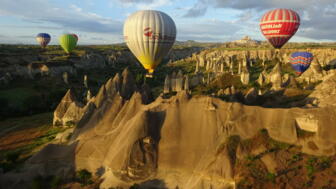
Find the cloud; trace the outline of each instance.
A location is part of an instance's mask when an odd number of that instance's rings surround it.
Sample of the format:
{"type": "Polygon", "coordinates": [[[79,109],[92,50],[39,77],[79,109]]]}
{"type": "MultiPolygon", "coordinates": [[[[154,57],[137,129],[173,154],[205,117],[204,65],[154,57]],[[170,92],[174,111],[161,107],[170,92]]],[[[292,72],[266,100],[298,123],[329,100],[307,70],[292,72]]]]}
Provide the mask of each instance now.
{"type": "Polygon", "coordinates": [[[66,30],[75,30],[87,32],[114,33],[120,33],[122,30],[122,22],[105,17],[100,16],[96,14],[88,12],[84,12],[81,8],[75,5],[71,5],[68,7],[59,8],[54,5],[48,0],[14,0],[16,1],[8,0],[2,0],[0,8],[0,15],[5,15],[14,16],[20,18],[25,21],[43,26],[44,23],[48,23],[55,24],[61,27],[66,30]]]}
{"type": "Polygon", "coordinates": [[[195,23],[180,23],[178,24],[178,28],[177,39],[182,41],[191,39],[204,42],[218,42],[222,41],[234,40],[240,38],[239,31],[244,27],[231,22],[212,19],[202,19],[204,20],[199,20],[195,23]],[[223,29],[218,29],[218,26],[223,26],[223,29]],[[233,38],[233,37],[237,37],[238,38],[233,38]]]}
{"type": "Polygon", "coordinates": [[[197,17],[205,15],[209,8],[229,8],[242,11],[242,14],[238,16],[238,23],[244,25],[253,23],[257,29],[258,27],[258,22],[260,18],[267,10],[277,8],[289,8],[298,12],[301,16],[301,26],[296,36],[318,40],[335,40],[336,36],[333,31],[336,31],[336,25],[334,23],[336,19],[336,0],[247,0],[197,0],[193,7],[189,9],[185,17],[197,17]]]}
{"type": "Polygon", "coordinates": [[[119,3],[126,7],[136,6],[138,10],[139,9],[144,10],[144,9],[148,10],[149,9],[153,9],[164,6],[170,5],[175,0],[117,0],[119,3]]]}
{"type": "Polygon", "coordinates": [[[206,4],[206,0],[200,0],[191,8],[190,8],[184,16],[185,17],[197,17],[205,15],[206,11],[207,11],[208,5],[206,4]]]}

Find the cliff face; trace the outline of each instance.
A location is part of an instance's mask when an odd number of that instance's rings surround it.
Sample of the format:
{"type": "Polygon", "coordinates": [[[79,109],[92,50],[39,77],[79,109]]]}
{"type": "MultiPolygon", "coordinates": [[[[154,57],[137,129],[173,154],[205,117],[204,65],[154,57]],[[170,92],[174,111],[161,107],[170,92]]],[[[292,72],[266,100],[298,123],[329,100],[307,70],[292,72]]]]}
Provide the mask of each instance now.
{"type": "MultiPolygon", "coordinates": [[[[336,133],[335,123],[336,111],[334,106],[305,109],[300,108],[282,109],[270,109],[225,102],[219,99],[203,96],[190,96],[184,91],[179,92],[176,96],[166,99],[160,97],[151,103],[147,104],[146,92],[135,88],[125,88],[133,80],[126,70],[121,77],[118,75],[103,86],[99,94],[89,102],[95,105],[89,114],[84,113],[77,126],[68,145],[50,145],[26,162],[25,170],[29,170],[30,174],[37,174],[47,170],[47,166],[55,167],[54,173],[69,173],[70,166],[76,169],[87,169],[94,173],[98,173],[104,180],[100,187],[128,186],[132,183],[153,179],[163,180],[167,188],[184,188],[195,189],[222,188],[235,185],[239,176],[234,169],[234,160],[232,154],[238,159],[244,159],[241,150],[238,154],[237,147],[232,152],[228,139],[233,136],[238,136],[242,140],[248,140],[257,135],[261,129],[266,129],[270,137],[275,140],[295,145],[302,146],[302,152],[317,155],[335,155],[336,133]],[[303,131],[309,131],[311,135],[303,137],[299,134],[303,131]]],[[[5,183],[9,183],[8,178],[13,178],[8,175],[2,178],[5,183]]],[[[28,178],[21,174],[14,177],[24,180],[28,178]]],[[[70,97],[70,93],[65,96],[70,97]]]]}

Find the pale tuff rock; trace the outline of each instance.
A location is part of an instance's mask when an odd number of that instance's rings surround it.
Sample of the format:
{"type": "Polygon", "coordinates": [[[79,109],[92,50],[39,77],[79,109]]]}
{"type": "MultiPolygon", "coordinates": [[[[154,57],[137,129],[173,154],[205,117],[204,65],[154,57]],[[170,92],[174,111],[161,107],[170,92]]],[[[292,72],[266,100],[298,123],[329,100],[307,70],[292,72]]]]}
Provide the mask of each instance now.
{"type": "MultiPolygon", "coordinates": [[[[114,187],[121,184],[126,188],[138,181],[156,178],[164,181],[167,188],[208,189],[206,188],[221,189],[230,184],[234,185],[237,175],[233,170],[233,164],[228,154],[228,147],[225,142],[232,135],[240,136],[241,140],[251,139],[259,133],[261,129],[266,129],[271,138],[278,141],[302,146],[302,152],[317,155],[335,155],[336,137],[336,130],[334,126],[336,114],[336,110],[332,103],[322,108],[265,108],[234,103],[225,102],[219,99],[206,96],[190,97],[186,91],[182,91],[168,99],[160,98],[149,104],[142,104],[142,93],[134,92],[129,99],[125,99],[117,93],[112,97],[107,97],[100,107],[95,109],[93,103],[89,103],[86,110],[74,131],[68,145],[48,145],[29,159],[21,172],[12,172],[1,176],[0,187],[7,188],[16,184],[23,178],[29,181],[25,175],[31,175],[30,181],[39,173],[43,176],[50,175],[61,175],[63,179],[81,169],[86,169],[93,173],[105,168],[104,180],[101,186],[105,188],[114,187]],[[300,137],[297,132],[298,127],[307,130],[314,131],[313,136],[304,138],[300,137]]],[[[334,100],[335,88],[336,76],[332,75],[325,79],[319,87],[328,87],[329,99],[320,98],[320,100],[334,100]]],[[[272,160],[272,156],[265,156],[260,159],[271,173],[278,167],[272,160]]],[[[69,90],[58,107],[66,107],[75,101],[69,90]]],[[[237,161],[244,160],[248,150],[238,146],[236,155],[237,161]]],[[[265,151],[265,147],[261,146],[250,150],[255,154],[265,151]]],[[[71,114],[77,114],[78,109],[73,109],[71,114]]]]}
{"type": "Polygon", "coordinates": [[[118,72],[114,77],[113,80],[111,77],[105,85],[105,88],[108,96],[112,96],[117,92],[121,90],[121,76],[118,72]]]}
{"type": "Polygon", "coordinates": [[[69,77],[67,72],[64,72],[62,76],[64,83],[68,85],[69,83],[69,77]]]}
{"type": "Polygon", "coordinates": [[[205,65],[205,60],[204,53],[202,56],[202,53],[199,57],[199,65],[200,67],[204,67],[205,65]]]}
{"type": "Polygon", "coordinates": [[[92,94],[90,90],[87,90],[86,95],[86,102],[89,102],[92,98],[92,94]]]}
{"type": "MultiPolygon", "coordinates": [[[[118,98],[129,99],[134,93],[134,92],[138,90],[134,82],[133,77],[126,68],[123,72],[122,77],[120,77],[120,74],[116,74],[114,78],[109,79],[106,84],[101,86],[98,93],[94,98],[89,90],[87,90],[86,97],[86,105],[78,102],[72,90],[69,90],[63,98],[61,102],[57,107],[54,113],[53,125],[59,125],[80,124],[81,120],[82,120],[91,115],[92,111],[97,108],[101,108],[108,99],[113,99],[120,95],[122,96],[118,98]]],[[[147,85],[143,85],[140,91],[142,95],[141,101],[144,103],[148,103],[151,98],[150,90],[147,85]]]]}
{"type": "Polygon", "coordinates": [[[233,62],[230,62],[230,72],[232,76],[234,74],[233,69],[233,62]]]}
{"type": "Polygon", "coordinates": [[[217,96],[221,96],[224,95],[224,91],[225,90],[221,89],[217,91],[217,96]]]}
{"type": "Polygon", "coordinates": [[[88,88],[88,76],[86,75],[84,75],[83,83],[85,88],[88,88]]]}
{"type": "Polygon", "coordinates": [[[209,60],[207,60],[206,63],[206,71],[209,71],[211,67],[210,68],[210,64],[211,64],[209,60]]]}
{"type": "Polygon", "coordinates": [[[170,79],[171,77],[171,83],[170,81],[171,85],[171,89],[172,91],[176,91],[176,72],[174,71],[171,76],[170,79]]]}
{"type": "Polygon", "coordinates": [[[248,104],[252,104],[256,102],[258,95],[258,90],[254,88],[250,88],[252,89],[249,89],[244,98],[245,98],[245,103],[248,104]]]}
{"type": "Polygon", "coordinates": [[[209,72],[207,75],[206,85],[207,83],[209,85],[211,80],[211,76],[209,72]]]}
{"type": "Polygon", "coordinates": [[[238,74],[241,74],[242,66],[241,62],[239,62],[238,67],[238,74]]]}
{"type": "Polygon", "coordinates": [[[312,132],[316,133],[318,130],[318,121],[314,116],[310,114],[311,115],[304,115],[301,117],[296,118],[296,122],[299,128],[306,131],[311,132],[312,132]]]}
{"type": "Polygon", "coordinates": [[[189,75],[185,76],[184,85],[184,90],[189,91],[190,87],[189,89],[189,76],[187,76],[189,75]]]}
{"type": "Polygon", "coordinates": [[[299,77],[300,81],[305,81],[303,80],[310,82],[316,82],[321,81],[324,75],[322,68],[318,61],[319,60],[314,60],[311,64],[309,68],[299,77]]]}
{"type": "Polygon", "coordinates": [[[67,129],[63,132],[60,133],[56,135],[55,139],[57,142],[58,143],[64,143],[68,142],[74,130],[74,128],[71,128],[67,129]]]}
{"type": "Polygon", "coordinates": [[[224,95],[230,95],[235,94],[231,92],[231,88],[226,88],[224,91],[224,95]]]}
{"type": "Polygon", "coordinates": [[[70,88],[62,99],[60,103],[56,108],[56,111],[55,109],[54,114],[53,125],[62,125],[63,123],[62,119],[68,109],[72,103],[76,102],[77,101],[74,93],[70,88]]]}
{"type": "Polygon", "coordinates": [[[319,106],[320,107],[324,107],[329,106],[336,105],[335,94],[336,96],[336,73],[331,73],[323,78],[323,82],[316,87],[313,93],[312,93],[308,96],[307,101],[311,102],[315,102],[314,104],[319,106]]]}
{"type": "Polygon", "coordinates": [[[279,63],[273,68],[272,72],[269,75],[269,82],[272,83],[272,89],[275,90],[280,90],[282,88],[282,84],[281,67],[279,63]]]}
{"type": "Polygon", "coordinates": [[[242,72],[240,76],[241,80],[241,81],[244,85],[248,85],[250,81],[250,75],[248,69],[245,67],[244,67],[242,72]]]}
{"type": "Polygon", "coordinates": [[[176,84],[175,88],[176,92],[182,91],[184,86],[184,78],[183,74],[181,70],[179,70],[178,74],[176,75],[175,86],[176,84]]]}
{"type": "Polygon", "coordinates": [[[243,59],[242,67],[243,66],[244,67],[248,67],[249,66],[248,63],[248,58],[245,56],[243,59]]]}
{"type": "Polygon", "coordinates": [[[105,100],[107,96],[105,85],[102,85],[98,92],[98,93],[95,98],[95,101],[94,102],[96,107],[99,108],[100,108],[103,103],[105,100]]]}
{"type": "Polygon", "coordinates": [[[220,65],[220,72],[223,73],[224,73],[224,65],[223,61],[220,65]]]}
{"type": "Polygon", "coordinates": [[[285,87],[288,82],[289,84],[290,75],[286,73],[286,75],[285,73],[282,77],[283,87],[285,87]]]}
{"type": "Polygon", "coordinates": [[[264,85],[266,82],[266,71],[264,70],[265,71],[261,72],[259,76],[257,81],[259,85],[260,86],[264,86],[264,85]]]}
{"type": "Polygon", "coordinates": [[[292,88],[298,88],[298,82],[297,82],[295,77],[291,75],[289,76],[288,77],[287,81],[283,83],[284,88],[285,87],[292,88]]]}
{"type": "Polygon", "coordinates": [[[190,81],[188,76],[184,76],[181,70],[180,69],[176,75],[174,71],[171,76],[168,74],[165,79],[164,85],[163,89],[164,87],[163,93],[178,92],[185,90],[189,90],[191,85],[191,87],[196,86],[200,84],[202,79],[203,78],[201,74],[197,74],[191,77],[191,81],[190,81]]]}
{"type": "Polygon", "coordinates": [[[136,88],[136,84],[135,83],[134,78],[130,72],[128,68],[126,68],[122,73],[122,78],[121,92],[121,96],[127,99],[129,99],[134,92],[136,88]]]}
{"type": "Polygon", "coordinates": [[[166,74],[164,85],[163,93],[170,93],[171,91],[171,79],[169,73],[167,76],[166,74]]]}
{"type": "Polygon", "coordinates": [[[282,57],[282,62],[287,63],[289,63],[290,59],[290,56],[286,53],[284,53],[282,57]]]}
{"type": "Polygon", "coordinates": [[[235,95],[236,94],[236,90],[234,86],[233,87],[232,85],[230,90],[232,95],[235,95]]]}
{"type": "Polygon", "coordinates": [[[194,74],[195,73],[196,75],[199,71],[199,62],[197,60],[195,70],[194,74]]]}

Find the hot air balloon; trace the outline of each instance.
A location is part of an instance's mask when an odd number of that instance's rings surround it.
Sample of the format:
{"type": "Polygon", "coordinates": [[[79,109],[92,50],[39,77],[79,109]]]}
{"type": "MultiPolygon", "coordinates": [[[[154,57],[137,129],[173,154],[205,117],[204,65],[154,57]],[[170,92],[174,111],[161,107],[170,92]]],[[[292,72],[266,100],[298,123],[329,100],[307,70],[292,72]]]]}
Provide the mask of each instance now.
{"type": "Polygon", "coordinates": [[[143,11],[138,11],[129,16],[125,22],[124,27],[124,36],[126,44],[142,65],[148,72],[147,77],[152,77],[154,70],[162,60],[164,56],[168,54],[174,43],[176,38],[176,27],[174,22],[171,17],[164,13],[159,11],[151,10],[141,10],[143,11]]]}
{"type": "Polygon", "coordinates": [[[79,39],[77,35],[75,34],[70,34],[75,37],[77,42],[78,42],[78,38],[79,39]]]}
{"type": "Polygon", "coordinates": [[[75,47],[77,43],[77,41],[75,37],[71,34],[65,34],[63,35],[59,38],[59,40],[60,44],[62,48],[63,48],[66,53],[70,54],[75,47]]]}
{"type": "Polygon", "coordinates": [[[291,55],[290,62],[294,70],[296,71],[297,75],[300,75],[308,69],[313,59],[313,54],[312,54],[308,52],[296,52],[291,55]]]}
{"type": "Polygon", "coordinates": [[[51,36],[49,34],[45,33],[39,33],[36,37],[36,39],[43,49],[44,48],[49,44],[49,43],[51,39],[51,36]]]}
{"type": "Polygon", "coordinates": [[[260,28],[263,34],[267,39],[273,46],[275,48],[280,49],[297,31],[300,25],[300,17],[295,11],[287,9],[276,9],[270,11],[263,15],[263,16],[260,22],[260,28]]]}

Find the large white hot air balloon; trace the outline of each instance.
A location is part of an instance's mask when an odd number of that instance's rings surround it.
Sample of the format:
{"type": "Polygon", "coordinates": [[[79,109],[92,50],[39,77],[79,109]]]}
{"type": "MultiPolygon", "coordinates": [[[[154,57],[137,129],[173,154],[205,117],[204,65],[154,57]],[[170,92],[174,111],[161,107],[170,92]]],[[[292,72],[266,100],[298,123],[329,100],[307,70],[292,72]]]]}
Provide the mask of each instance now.
{"type": "Polygon", "coordinates": [[[124,27],[124,37],[127,45],[131,51],[136,57],[148,72],[147,77],[152,77],[154,70],[164,57],[169,52],[175,41],[176,35],[176,27],[174,22],[171,17],[164,13],[159,11],[149,10],[141,10],[143,11],[138,11],[129,16],[125,22],[124,27]]]}

